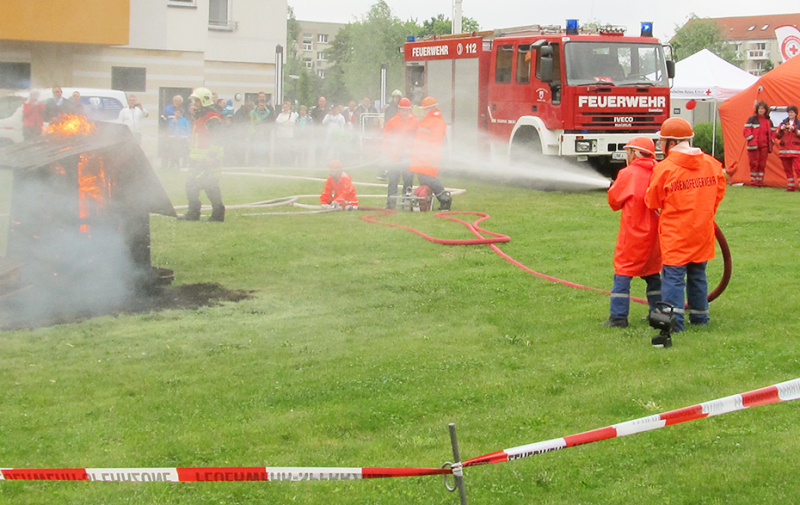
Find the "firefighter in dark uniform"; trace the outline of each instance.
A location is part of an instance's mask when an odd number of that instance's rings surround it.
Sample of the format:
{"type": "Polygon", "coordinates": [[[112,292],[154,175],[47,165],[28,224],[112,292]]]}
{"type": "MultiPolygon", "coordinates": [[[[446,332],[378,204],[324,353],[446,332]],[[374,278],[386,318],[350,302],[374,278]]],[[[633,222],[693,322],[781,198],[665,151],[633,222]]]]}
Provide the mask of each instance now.
{"type": "Polygon", "coordinates": [[[186,183],[186,192],[188,203],[188,209],[186,214],[179,219],[190,221],[199,221],[201,212],[200,192],[204,190],[212,206],[212,213],[208,220],[210,222],[224,222],[225,208],[223,203],[219,184],[219,180],[224,152],[222,145],[223,125],[220,114],[216,111],[212,93],[206,88],[196,88],[190,96],[195,108],[195,119],[192,130],[190,153],[190,173],[186,183]]]}

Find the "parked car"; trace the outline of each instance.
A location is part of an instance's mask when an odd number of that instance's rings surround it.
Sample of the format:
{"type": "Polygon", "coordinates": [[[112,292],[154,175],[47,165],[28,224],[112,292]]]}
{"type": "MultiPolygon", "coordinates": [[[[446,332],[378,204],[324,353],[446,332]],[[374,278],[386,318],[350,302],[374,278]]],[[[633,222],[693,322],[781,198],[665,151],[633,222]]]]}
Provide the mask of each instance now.
{"type": "MultiPolygon", "coordinates": [[[[87,118],[93,121],[100,121],[117,122],[120,110],[127,106],[127,94],[123,91],[106,89],[62,87],[64,99],[70,99],[74,91],[78,91],[81,95],[81,101],[87,118]]],[[[22,130],[23,120],[22,116],[23,104],[29,98],[29,91],[16,91],[6,96],[0,97],[0,146],[23,141],[22,130]]],[[[45,102],[52,98],[52,88],[40,90],[39,102],[45,102]]]]}

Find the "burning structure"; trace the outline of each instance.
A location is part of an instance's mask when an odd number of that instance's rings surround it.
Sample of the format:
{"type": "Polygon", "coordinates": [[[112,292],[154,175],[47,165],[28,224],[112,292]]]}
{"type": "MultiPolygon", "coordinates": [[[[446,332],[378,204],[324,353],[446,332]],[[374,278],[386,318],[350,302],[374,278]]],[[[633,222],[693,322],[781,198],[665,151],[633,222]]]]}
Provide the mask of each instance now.
{"type": "Polygon", "coordinates": [[[65,115],[51,125],[49,133],[40,139],[0,149],[0,302],[12,316],[21,321],[33,318],[56,318],[68,314],[96,313],[122,304],[133,292],[171,281],[172,271],[151,267],[149,213],[156,213],[175,217],[176,213],[164,189],[143,152],[125,125],[106,123],[89,123],[83,116],[65,115]]]}

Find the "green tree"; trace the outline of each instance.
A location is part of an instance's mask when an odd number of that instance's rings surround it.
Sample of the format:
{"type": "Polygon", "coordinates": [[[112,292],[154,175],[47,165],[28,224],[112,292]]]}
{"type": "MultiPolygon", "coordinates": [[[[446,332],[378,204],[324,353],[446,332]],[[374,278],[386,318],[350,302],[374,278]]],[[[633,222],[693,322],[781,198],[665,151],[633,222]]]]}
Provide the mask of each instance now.
{"type": "Polygon", "coordinates": [[[287,8],[287,37],[285,49],[284,79],[284,98],[291,101],[297,100],[302,104],[307,104],[306,100],[314,101],[315,97],[308,98],[308,94],[313,95],[313,88],[314,76],[304,66],[300,53],[298,43],[301,28],[299,23],[296,19],[291,6],[287,8]]]}
{"type": "Polygon", "coordinates": [[[675,50],[677,61],[692,55],[703,49],[707,49],[729,62],[737,66],[741,66],[742,61],[735,49],[727,40],[722,28],[711,18],[700,18],[693,14],[684,27],[676,28],[676,32],[671,41],[672,46],[675,50]]]}
{"type": "MultiPolygon", "coordinates": [[[[440,14],[428,20],[424,21],[421,27],[422,29],[417,36],[442,35],[450,34],[452,30],[452,21],[443,14],[440,14]]],[[[465,33],[481,30],[477,21],[468,17],[462,17],[462,31],[465,33]]]]}
{"type": "Polygon", "coordinates": [[[332,76],[340,78],[342,86],[338,86],[330,93],[336,93],[337,102],[367,96],[374,98],[380,95],[380,71],[382,62],[388,64],[387,85],[390,89],[403,87],[404,77],[404,64],[401,49],[408,35],[407,26],[394,15],[385,0],[380,0],[370,8],[364,18],[348,25],[338,32],[332,46],[328,51],[328,59],[333,63],[332,76]]]}

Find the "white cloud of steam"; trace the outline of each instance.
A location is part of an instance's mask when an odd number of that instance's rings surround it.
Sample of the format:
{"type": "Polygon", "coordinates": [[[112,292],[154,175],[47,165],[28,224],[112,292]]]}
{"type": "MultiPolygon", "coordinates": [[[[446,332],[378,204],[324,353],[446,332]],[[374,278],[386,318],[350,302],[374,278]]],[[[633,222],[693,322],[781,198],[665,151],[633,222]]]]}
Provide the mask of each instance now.
{"type": "MultiPolygon", "coordinates": [[[[466,175],[492,181],[514,184],[536,190],[553,191],[574,191],[605,190],[610,186],[610,180],[597,172],[586,162],[582,163],[565,158],[532,154],[523,161],[511,161],[505,152],[507,148],[505,144],[497,146],[496,152],[489,154],[482,151],[476,146],[481,143],[459,141],[451,139],[448,149],[448,160],[443,162],[443,175],[452,174],[466,175]]],[[[484,137],[489,134],[481,133],[484,137]]]]}
{"type": "MultiPolygon", "coordinates": [[[[0,309],[0,327],[54,324],[63,321],[107,313],[123,306],[133,293],[139,276],[144,274],[132,261],[129,245],[113,219],[102,219],[89,225],[88,233],[80,231],[77,186],[68,184],[45,184],[41,178],[27,178],[24,185],[16,184],[11,208],[12,220],[18,222],[9,238],[8,263],[22,262],[22,290],[2,301],[0,309]]],[[[98,212],[97,216],[107,215],[110,209],[106,208],[98,212]]]]}

